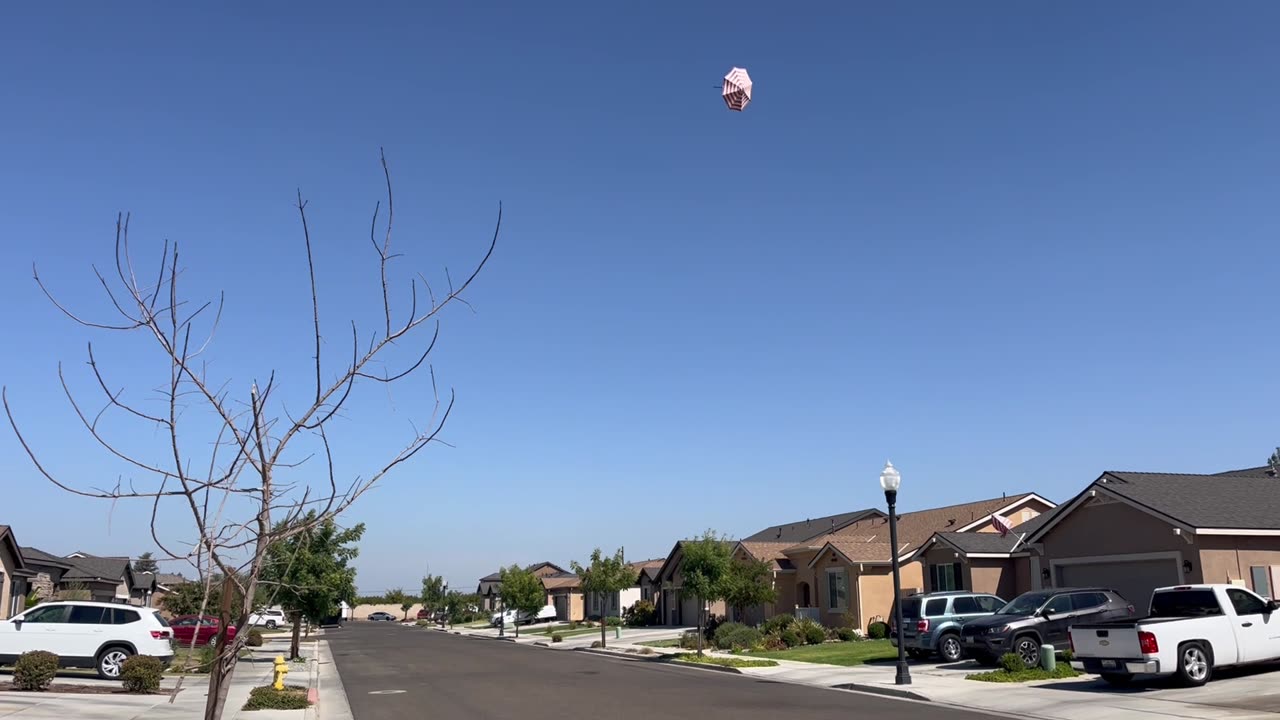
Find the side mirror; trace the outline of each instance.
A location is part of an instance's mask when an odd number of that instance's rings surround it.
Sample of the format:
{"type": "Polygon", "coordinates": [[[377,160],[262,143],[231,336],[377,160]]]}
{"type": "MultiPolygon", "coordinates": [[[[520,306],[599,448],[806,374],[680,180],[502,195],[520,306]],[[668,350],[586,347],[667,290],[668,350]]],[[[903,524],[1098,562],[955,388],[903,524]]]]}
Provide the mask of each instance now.
{"type": "Polygon", "coordinates": [[[1274,600],[1269,600],[1267,603],[1265,612],[1270,613],[1275,612],[1280,609],[1280,601],[1274,600]]]}
{"type": "Polygon", "coordinates": [[[15,618],[10,621],[15,625],[15,630],[20,630],[24,622],[23,618],[15,618]]]}

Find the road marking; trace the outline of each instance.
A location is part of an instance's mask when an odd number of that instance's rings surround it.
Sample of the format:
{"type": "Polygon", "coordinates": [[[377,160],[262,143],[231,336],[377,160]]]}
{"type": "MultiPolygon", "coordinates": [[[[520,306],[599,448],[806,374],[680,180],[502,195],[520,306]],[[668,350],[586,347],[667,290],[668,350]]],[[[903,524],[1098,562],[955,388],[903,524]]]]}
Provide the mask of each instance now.
{"type": "Polygon", "coordinates": [[[404,690],[380,690],[376,691],[371,691],[367,693],[373,695],[384,695],[401,694],[407,692],[404,690]]]}

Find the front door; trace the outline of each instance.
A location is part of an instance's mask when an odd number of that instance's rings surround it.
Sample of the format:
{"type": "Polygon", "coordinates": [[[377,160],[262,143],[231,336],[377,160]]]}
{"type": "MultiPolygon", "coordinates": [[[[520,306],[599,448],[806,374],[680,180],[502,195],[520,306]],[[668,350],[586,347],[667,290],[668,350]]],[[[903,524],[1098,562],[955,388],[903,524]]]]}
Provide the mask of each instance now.
{"type": "Polygon", "coordinates": [[[1280,616],[1276,613],[1266,613],[1267,604],[1259,597],[1242,589],[1232,588],[1226,590],[1237,616],[1235,631],[1239,653],[1239,662],[1252,662],[1273,659],[1280,655],[1280,616]]]}

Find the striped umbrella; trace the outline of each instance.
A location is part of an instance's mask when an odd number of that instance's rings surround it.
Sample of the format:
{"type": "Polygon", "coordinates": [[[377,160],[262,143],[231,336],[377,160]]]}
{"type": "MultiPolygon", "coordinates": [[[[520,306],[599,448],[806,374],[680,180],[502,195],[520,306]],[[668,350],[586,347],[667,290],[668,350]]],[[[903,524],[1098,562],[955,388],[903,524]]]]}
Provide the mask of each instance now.
{"type": "Polygon", "coordinates": [[[733,67],[724,77],[722,89],[722,95],[728,109],[741,112],[751,102],[752,82],[747,72],[744,68],[733,67]]]}

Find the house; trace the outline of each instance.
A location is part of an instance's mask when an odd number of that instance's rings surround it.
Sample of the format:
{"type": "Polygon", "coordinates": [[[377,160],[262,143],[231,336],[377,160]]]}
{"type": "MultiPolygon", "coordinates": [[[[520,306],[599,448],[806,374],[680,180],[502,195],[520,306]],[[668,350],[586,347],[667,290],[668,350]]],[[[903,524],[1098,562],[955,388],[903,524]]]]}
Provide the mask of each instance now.
{"type": "Polygon", "coordinates": [[[154,577],[154,589],[150,598],[149,606],[159,608],[163,607],[163,598],[174,591],[177,587],[191,581],[181,574],[165,573],[156,573],[154,577]]]}
{"type": "MultiPolygon", "coordinates": [[[[657,599],[655,603],[659,623],[674,626],[692,626],[698,623],[699,603],[698,598],[682,593],[683,577],[681,566],[683,559],[683,547],[689,541],[683,540],[676,542],[657,572],[657,576],[652,585],[658,589],[657,599]]],[[[711,615],[724,615],[726,605],[720,600],[702,608],[711,615]]]]}
{"type": "Polygon", "coordinates": [[[1280,480],[1268,466],[1213,474],[1181,474],[1106,471],[1074,498],[1060,507],[1026,536],[1028,589],[1090,585],[1111,586],[1144,612],[1154,588],[1183,583],[1234,583],[1266,597],[1276,597],[1280,579],[1280,480]]]}
{"type": "Polygon", "coordinates": [[[665,558],[639,563],[637,585],[640,591],[640,599],[656,604],[657,598],[660,588],[658,581],[658,574],[665,560],[665,558]]]}
{"type": "Polygon", "coordinates": [[[33,573],[27,566],[20,548],[10,527],[6,525],[0,525],[0,620],[5,620],[25,610],[25,600],[28,593],[28,582],[33,573]]]}
{"type": "Polygon", "coordinates": [[[556,619],[563,621],[581,621],[586,619],[586,613],[580,579],[577,575],[568,571],[542,577],[542,582],[547,594],[547,604],[553,606],[556,611],[556,619]]]}
{"type": "Polygon", "coordinates": [[[153,582],[136,580],[132,570],[130,557],[98,557],[80,551],[65,557],[59,557],[32,547],[20,548],[28,567],[34,573],[31,586],[41,598],[57,597],[74,592],[86,592],[89,600],[130,604],[142,604],[143,596],[148,597],[153,588],[153,582]]]}
{"type": "MultiPolygon", "coordinates": [[[[501,585],[500,572],[495,572],[480,578],[476,593],[481,599],[481,610],[486,611],[494,611],[500,606],[501,585]]],[[[551,576],[574,575],[563,568],[553,563],[546,561],[527,566],[526,569],[537,577],[544,578],[551,576]]],[[[547,604],[551,604],[550,597],[547,604]]]]}
{"type": "MultiPolygon", "coordinates": [[[[742,619],[731,608],[730,617],[755,624],[777,613],[809,617],[830,626],[848,625],[863,627],[888,615],[893,603],[892,559],[887,512],[871,508],[768,527],[734,544],[734,557],[740,560],[750,558],[768,563],[776,598],[771,605],[747,608],[742,619]]],[[[898,520],[899,555],[903,593],[923,591],[926,571],[956,587],[954,562],[941,569],[927,568],[916,557],[918,550],[938,533],[999,537],[992,520],[997,513],[1014,525],[1025,523],[1054,508],[1055,504],[1032,492],[1016,495],[900,514],[898,520]]]]}
{"type": "Polygon", "coordinates": [[[628,568],[635,573],[635,578],[632,586],[606,597],[595,592],[586,597],[586,615],[588,619],[606,617],[619,617],[636,602],[642,599],[652,601],[652,581],[664,561],[663,558],[627,563],[628,568]],[[642,585],[647,579],[649,595],[645,595],[645,589],[642,585]],[[645,570],[651,571],[647,576],[645,570]]]}

